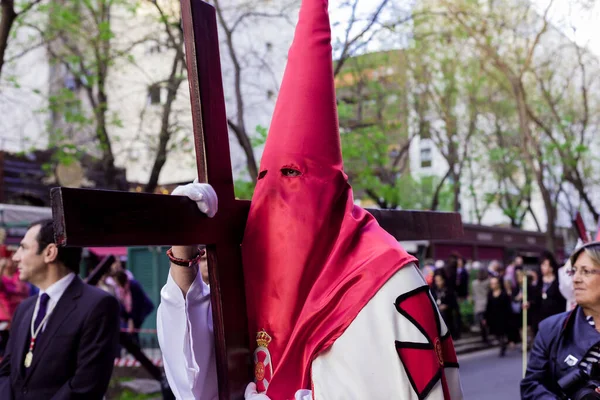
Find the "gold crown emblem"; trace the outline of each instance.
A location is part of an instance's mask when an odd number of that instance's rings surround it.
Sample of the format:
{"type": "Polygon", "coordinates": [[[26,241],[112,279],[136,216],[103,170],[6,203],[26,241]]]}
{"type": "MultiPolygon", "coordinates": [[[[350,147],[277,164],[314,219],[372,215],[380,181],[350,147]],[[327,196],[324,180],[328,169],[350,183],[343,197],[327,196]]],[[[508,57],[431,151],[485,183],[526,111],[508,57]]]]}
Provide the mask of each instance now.
{"type": "Polygon", "coordinates": [[[272,339],[267,333],[264,329],[256,334],[256,341],[259,347],[268,347],[268,346],[272,340],[272,339]]]}

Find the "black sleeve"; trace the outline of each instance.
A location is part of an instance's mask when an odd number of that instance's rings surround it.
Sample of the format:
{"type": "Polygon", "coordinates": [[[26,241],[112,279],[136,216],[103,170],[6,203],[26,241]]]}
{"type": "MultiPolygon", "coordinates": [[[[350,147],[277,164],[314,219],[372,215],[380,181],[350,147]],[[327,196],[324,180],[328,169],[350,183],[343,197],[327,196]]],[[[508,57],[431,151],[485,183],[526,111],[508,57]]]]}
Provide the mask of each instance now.
{"type": "Polygon", "coordinates": [[[528,288],[528,301],[531,305],[531,307],[537,307],[541,302],[541,294],[542,290],[541,290],[540,286],[536,286],[532,285],[528,288]]]}
{"type": "Polygon", "coordinates": [[[114,359],[119,341],[119,304],[115,297],[106,296],[92,309],[89,316],[85,322],[78,352],[76,370],[74,375],[51,399],[56,400],[64,400],[76,398],[102,399],[107,389],[113,371],[114,359]]]}

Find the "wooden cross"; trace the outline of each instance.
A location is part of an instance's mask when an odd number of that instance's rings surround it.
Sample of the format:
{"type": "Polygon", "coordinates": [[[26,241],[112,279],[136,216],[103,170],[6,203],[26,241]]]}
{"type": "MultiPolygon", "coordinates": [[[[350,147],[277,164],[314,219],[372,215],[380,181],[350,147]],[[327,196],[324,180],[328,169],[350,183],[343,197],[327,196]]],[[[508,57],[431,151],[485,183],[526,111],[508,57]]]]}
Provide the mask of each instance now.
{"type": "MultiPolygon", "coordinates": [[[[215,8],[200,0],[181,0],[183,22],[199,182],[210,182],[219,196],[219,210],[214,218],[208,219],[199,212],[194,202],[184,197],[123,192],[60,188],[51,189],[51,197],[57,244],[61,245],[90,246],[207,245],[209,274],[213,312],[219,394],[220,399],[242,398],[246,384],[254,378],[246,313],[243,275],[240,247],[251,202],[235,199],[220,64],[215,8]]],[[[399,240],[425,240],[457,237],[463,233],[460,215],[452,213],[443,213],[371,210],[381,225],[399,240]]]]}

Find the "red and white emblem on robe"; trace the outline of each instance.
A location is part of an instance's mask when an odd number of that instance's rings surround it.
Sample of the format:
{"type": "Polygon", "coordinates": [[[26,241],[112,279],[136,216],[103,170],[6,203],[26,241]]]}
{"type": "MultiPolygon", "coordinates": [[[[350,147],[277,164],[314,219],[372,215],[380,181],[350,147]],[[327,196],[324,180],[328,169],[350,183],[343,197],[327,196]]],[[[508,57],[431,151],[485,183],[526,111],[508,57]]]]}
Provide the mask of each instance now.
{"type": "Polygon", "coordinates": [[[445,368],[458,368],[458,362],[449,331],[443,335],[439,313],[431,297],[428,286],[424,286],[396,298],[395,304],[396,310],[414,324],[426,339],[427,343],[417,343],[410,341],[396,341],[396,350],[403,364],[409,380],[419,399],[425,399],[436,384],[441,381],[445,400],[451,400],[450,391],[445,372],[445,368]]]}
{"type": "Polygon", "coordinates": [[[272,378],[273,372],[271,357],[268,347],[272,339],[264,330],[257,333],[256,341],[258,346],[254,353],[255,373],[255,380],[258,392],[262,393],[266,391],[272,378]]]}

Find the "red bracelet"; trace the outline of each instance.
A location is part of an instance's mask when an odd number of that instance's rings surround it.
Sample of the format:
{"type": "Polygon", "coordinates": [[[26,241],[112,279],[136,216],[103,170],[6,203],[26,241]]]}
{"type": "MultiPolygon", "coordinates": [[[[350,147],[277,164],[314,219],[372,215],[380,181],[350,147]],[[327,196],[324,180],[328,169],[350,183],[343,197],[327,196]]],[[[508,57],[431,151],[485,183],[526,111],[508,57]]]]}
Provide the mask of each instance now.
{"type": "Polygon", "coordinates": [[[171,263],[175,264],[176,265],[184,267],[191,267],[197,264],[203,255],[204,255],[205,251],[203,250],[198,249],[198,254],[193,258],[188,260],[175,257],[172,252],[172,248],[169,248],[166,253],[171,263]]]}

